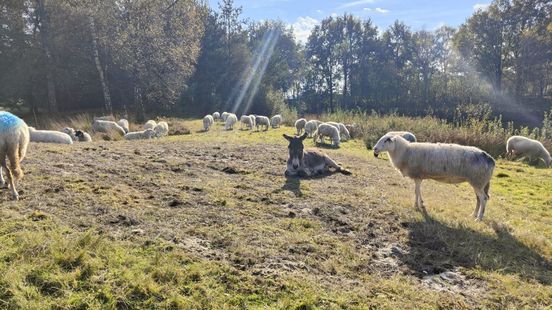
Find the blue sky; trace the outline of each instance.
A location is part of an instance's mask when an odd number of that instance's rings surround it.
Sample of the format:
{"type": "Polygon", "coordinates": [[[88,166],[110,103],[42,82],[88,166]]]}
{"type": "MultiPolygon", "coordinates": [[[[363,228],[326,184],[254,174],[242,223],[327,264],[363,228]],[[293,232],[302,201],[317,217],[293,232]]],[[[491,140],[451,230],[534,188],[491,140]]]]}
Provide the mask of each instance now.
{"type": "MultiPolygon", "coordinates": [[[[432,30],[443,25],[457,26],[464,22],[476,9],[485,7],[490,1],[480,0],[444,0],[440,1],[408,0],[289,0],[234,0],[236,5],[243,7],[243,16],[253,20],[274,19],[279,19],[294,26],[296,36],[298,40],[305,41],[311,29],[325,17],[335,14],[340,15],[346,12],[364,19],[369,17],[381,29],[385,29],[396,20],[402,20],[414,30],[432,30]]],[[[217,7],[218,0],[208,0],[211,6],[217,7]]]]}

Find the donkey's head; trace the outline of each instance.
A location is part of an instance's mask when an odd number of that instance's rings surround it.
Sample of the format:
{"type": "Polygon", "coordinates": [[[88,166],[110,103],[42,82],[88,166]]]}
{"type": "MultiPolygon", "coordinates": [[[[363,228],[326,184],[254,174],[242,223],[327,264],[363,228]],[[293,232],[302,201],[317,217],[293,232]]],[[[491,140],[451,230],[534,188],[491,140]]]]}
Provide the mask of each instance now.
{"type": "Polygon", "coordinates": [[[283,135],[285,139],[289,141],[288,150],[289,148],[289,158],[287,162],[288,166],[288,170],[295,171],[299,169],[303,156],[304,147],[303,142],[307,137],[306,133],[300,136],[290,136],[286,134],[283,135]]]}

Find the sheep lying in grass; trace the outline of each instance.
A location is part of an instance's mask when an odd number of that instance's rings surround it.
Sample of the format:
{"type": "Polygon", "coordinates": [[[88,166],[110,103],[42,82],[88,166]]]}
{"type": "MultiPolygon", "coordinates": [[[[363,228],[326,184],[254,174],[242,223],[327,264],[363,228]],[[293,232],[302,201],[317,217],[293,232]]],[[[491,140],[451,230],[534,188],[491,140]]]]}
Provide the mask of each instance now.
{"type": "Polygon", "coordinates": [[[73,139],[67,134],[63,132],[46,130],[37,130],[33,127],[27,127],[30,135],[30,141],[33,142],[51,143],[64,144],[73,144],[73,139]]]}
{"type": "MultiPolygon", "coordinates": [[[[209,115],[206,115],[203,119],[203,130],[205,131],[209,131],[210,128],[213,124],[215,120],[213,116],[209,115]]],[[[215,113],[217,113],[216,111],[215,113]]]]}
{"type": "MultiPolygon", "coordinates": [[[[412,142],[417,142],[417,140],[414,134],[411,133],[406,131],[389,131],[391,132],[387,132],[384,136],[390,136],[388,137],[395,136],[400,136],[402,137],[409,142],[414,143],[412,142]]],[[[380,156],[378,154],[374,153],[374,156],[376,157],[380,156]]]]}
{"type": "Polygon", "coordinates": [[[124,119],[120,119],[117,123],[118,125],[122,127],[126,134],[127,133],[129,132],[129,124],[128,120],[124,119]]]}
{"type": "Polygon", "coordinates": [[[92,125],[92,131],[95,132],[110,133],[108,132],[114,131],[124,136],[125,132],[123,128],[115,122],[111,121],[97,120],[95,120],[92,125]]]}
{"type": "Polygon", "coordinates": [[[287,168],[285,172],[285,176],[312,176],[330,171],[329,168],[334,168],[338,172],[348,175],[352,173],[345,169],[338,164],[327,155],[316,151],[305,151],[304,148],[303,141],[307,138],[307,134],[305,133],[299,137],[298,136],[294,137],[284,134],[284,138],[290,142],[288,147],[289,151],[289,158],[287,162],[287,168]]]}
{"type": "Polygon", "coordinates": [[[169,132],[169,127],[167,122],[163,121],[162,121],[158,123],[157,124],[153,129],[155,133],[155,136],[159,138],[162,137],[167,136],[169,132]]]}
{"type": "Polygon", "coordinates": [[[301,135],[305,128],[305,124],[307,123],[307,120],[303,118],[297,119],[294,125],[297,131],[297,135],[301,135]]]}
{"type": "Polygon", "coordinates": [[[453,184],[467,182],[473,187],[477,198],[477,204],[472,215],[479,221],[483,219],[486,204],[489,198],[490,181],[495,165],[494,159],[487,153],[475,147],[456,145],[458,144],[410,143],[401,136],[393,135],[384,135],[377,143],[374,149],[374,155],[384,152],[388,152],[392,164],[401,174],[414,180],[416,199],[415,206],[425,211],[421,194],[421,184],[423,179],[431,179],[441,182],[453,184]]]}
{"type": "Polygon", "coordinates": [[[228,113],[226,116],[225,124],[224,129],[227,130],[233,130],[234,125],[236,124],[238,120],[236,115],[232,113],[228,113]]]}
{"type": "Polygon", "coordinates": [[[276,114],[278,115],[273,116],[270,121],[272,127],[275,128],[279,128],[283,120],[282,116],[280,114],[276,114]]]}
{"type": "Polygon", "coordinates": [[[335,147],[339,147],[340,141],[340,134],[338,128],[329,124],[325,123],[323,123],[318,126],[318,128],[313,135],[313,140],[316,145],[318,139],[320,139],[320,143],[324,143],[324,137],[329,137],[332,141],[332,145],[335,147]]]}
{"type": "Polygon", "coordinates": [[[86,132],[80,130],[76,130],[78,131],[75,131],[75,135],[77,139],[77,141],[82,142],[92,142],[92,139],[90,135],[86,132]]]}
{"type": "Polygon", "coordinates": [[[244,126],[248,129],[252,129],[254,125],[254,119],[247,115],[242,115],[240,119],[240,129],[243,129],[243,125],[244,126]]]}
{"type": "Polygon", "coordinates": [[[267,131],[269,128],[270,124],[270,120],[268,117],[264,116],[256,115],[255,117],[255,121],[257,129],[257,131],[261,131],[259,130],[263,128],[264,125],[265,129],[263,130],[267,131]]]}
{"type": "Polygon", "coordinates": [[[311,120],[306,123],[304,128],[306,133],[307,133],[308,137],[312,137],[314,133],[322,122],[317,120],[311,120]]]}
{"type": "Polygon", "coordinates": [[[223,122],[226,122],[227,118],[230,113],[226,112],[224,112],[221,114],[221,118],[223,122]]]}
{"type": "Polygon", "coordinates": [[[124,139],[127,140],[149,139],[153,138],[155,135],[155,131],[152,129],[146,129],[146,130],[134,132],[130,132],[124,135],[124,139]]]}
{"type": "Polygon", "coordinates": [[[520,156],[527,156],[530,160],[539,159],[543,160],[548,167],[552,166],[552,158],[550,154],[546,149],[541,142],[536,140],[530,139],[526,137],[520,136],[512,136],[507,140],[507,144],[506,149],[508,157],[512,158],[520,156]]]}
{"type": "Polygon", "coordinates": [[[213,121],[219,121],[221,118],[220,113],[218,112],[214,112],[212,115],[213,121]]]}
{"type": "Polygon", "coordinates": [[[329,124],[339,129],[341,139],[342,141],[346,141],[350,139],[351,137],[349,132],[345,125],[343,123],[331,122],[327,122],[327,124],[329,124]]]}
{"type": "Polygon", "coordinates": [[[144,130],[149,129],[154,129],[157,124],[156,121],[152,120],[149,120],[144,124],[143,128],[144,130]]]}
{"type": "Polygon", "coordinates": [[[19,195],[15,186],[16,181],[20,180],[23,176],[23,172],[19,163],[24,159],[30,139],[29,130],[27,124],[20,118],[8,112],[0,111],[0,187],[4,187],[6,183],[3,176],[3,171],[5,171],[11,193],[14,200],[19,200],[19,195]],[[8,167],[7,160],[9,160],[9,165],[8,167]]]}
{"type": "Polygon", "coordinates": [[[66,127],[62,129],[61,132],[68,134],[72,139],[73,141],[77,141],[76,132],[73,128],[69,127],[66,127]]]}

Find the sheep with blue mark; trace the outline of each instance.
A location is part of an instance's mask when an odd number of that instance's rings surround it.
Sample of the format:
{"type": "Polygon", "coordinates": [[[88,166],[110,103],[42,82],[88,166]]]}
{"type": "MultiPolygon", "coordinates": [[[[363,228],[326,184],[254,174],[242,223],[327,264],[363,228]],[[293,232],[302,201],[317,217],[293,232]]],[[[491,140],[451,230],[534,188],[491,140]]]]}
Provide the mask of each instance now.
{"type": "Polygon", "coordinates": [[[0,187],[4,187],[6,183],[3,176],[3,171],[5,171],[11,193],[14,200],[19,200],[19,195],[15,186],[16,181],[20,180],[23,176],[23,172],[21,168],[20,163],[25,156],[30,139],[29,129],[26,123],[18,117],[8,112],[0,111],[0,187]],[[9,159],[9,166],[8,168],[7,161],[9,159]]]}

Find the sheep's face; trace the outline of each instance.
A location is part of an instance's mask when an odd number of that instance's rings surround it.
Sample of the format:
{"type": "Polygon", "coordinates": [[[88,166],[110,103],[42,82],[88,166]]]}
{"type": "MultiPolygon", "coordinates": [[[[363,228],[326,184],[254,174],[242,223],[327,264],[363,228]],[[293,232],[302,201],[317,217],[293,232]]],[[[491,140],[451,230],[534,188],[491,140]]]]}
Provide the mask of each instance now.
{"type": "Polygon", "coordinates": [[[154,130],[152,129],[146,129],[145,132],[145,136],[149,139],[153,138],[156,134],[154,130]]]}
{"type": "Polygon", "coordinates": [[[289,158],[287,162],[288,171],[292,172],[296,172],[300,167],[303,159],[304,153],[304,149],[303,140],[307,138],[307,134],[303,134],[302,136],[291,136],[284,134],[284,138],[289,141],[288,150],[289,148],[289,158]]]}
{"type": "Polygon", "coordinates": [[[384,136],[380,138],[373,149],[374,155],[376,157],[378,157],[380,153],[385,152],[394,151],[395,147],[395,137],[387,135],[384,135],[384,136]]]}

